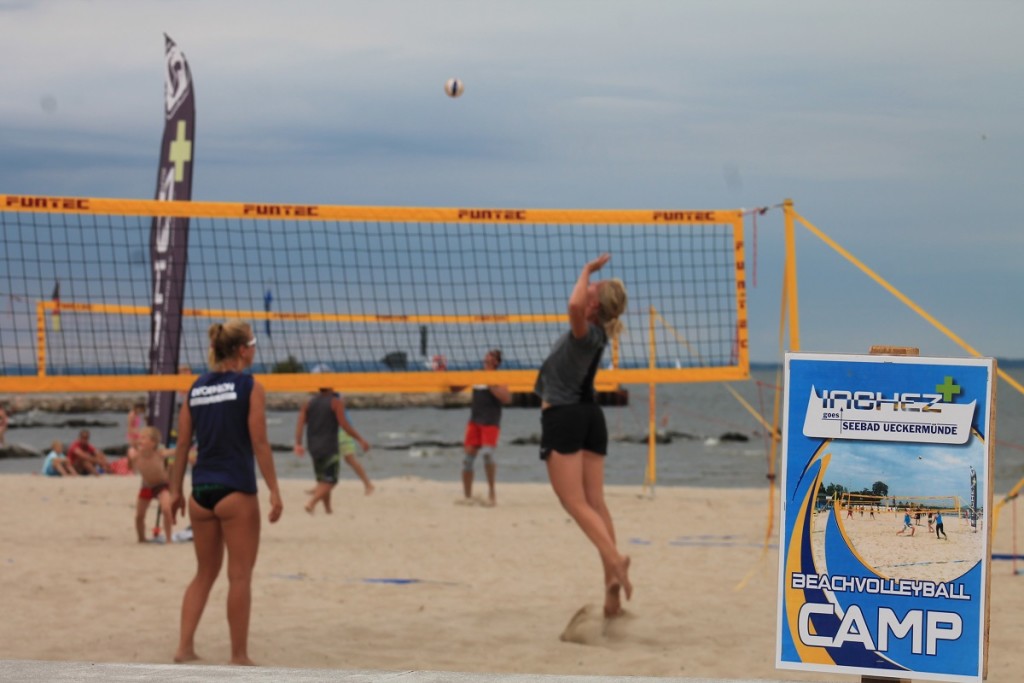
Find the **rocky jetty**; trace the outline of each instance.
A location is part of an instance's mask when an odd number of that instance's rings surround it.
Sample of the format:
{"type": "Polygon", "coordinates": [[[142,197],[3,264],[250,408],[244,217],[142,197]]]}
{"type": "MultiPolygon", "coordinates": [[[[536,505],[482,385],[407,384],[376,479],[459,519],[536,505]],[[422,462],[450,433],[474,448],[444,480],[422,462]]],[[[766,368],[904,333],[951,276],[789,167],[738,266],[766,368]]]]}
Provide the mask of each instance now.
{"type": "MultiPolygon", "coordinates": [[[[103,412],[127,412],[136,402],[149,400],[146,394],[106,393],[85,393],[81,394],[26,394],[7,396],[8,413],[16,414],[35,410],[52,413],[73,414],[103,412]]],[[[345,394],[348,408],[398,409],[412,407],[462,408],[469,405],[470,397],[468,392],[454,394],[431,393],[411,394],[374,393],[370,394],[345,394]]],[[[306,393],[276,393],[267,395],[267,406],[269,410],[298,410],[310,394],[306,393]]]]}
{"type": "Polygon", "coordinates": [[[26,445],[18,444],[6,444],[0,447],[0,459],[13,458],[37,458],[42,456],[42,453],[26,445]]]}

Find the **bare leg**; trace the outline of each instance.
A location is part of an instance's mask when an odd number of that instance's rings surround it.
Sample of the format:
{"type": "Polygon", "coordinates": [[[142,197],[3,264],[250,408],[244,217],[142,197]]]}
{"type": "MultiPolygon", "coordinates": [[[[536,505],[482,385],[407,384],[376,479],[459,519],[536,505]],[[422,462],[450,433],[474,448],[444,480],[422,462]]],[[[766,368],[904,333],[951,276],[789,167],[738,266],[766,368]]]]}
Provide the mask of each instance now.
{"type": "Polygon", "coordinates": [[[361,480],[364,486],[364,492],[366,496],[372,494],[375,489],[364,469],[356,456],[352,454],[344,455],[346,462],[361,480]]]}
{"type": "MultiPolygon", "coordinates": [[[[583,459],[584,494],[589,505],[596,510],[605,524],[613,544],[617,544],[613,520],[604,498],[604,457],[584,450],[583,459]]],[[[609,564],[602,559],[606,587],[604,613],[609,617],[620,615],[622,611],[620,595],[623,583],[615,566],[609,564]]],[[[628,572],[630,558],[625,556],[625,568],[628,572]]],[[[627,596],[632,592],[631,584],[627,592],[627,596]]]]}
{"type": "Polygon", "coordinates": [[[83,458],[80,458],[76,461],[75,466],[79,471],[80,474],[87,475],[96,475],[97,471],[94,465],[89,461],[83,458]]]}
{"type": "Polygon", "coordinates": [[[603,459],[595,454],[583,451],[566,455],[552,452],[547,461],[549,479],[562,505],[597,549],[611,579],[606,579],[606,596],[616,585],[624,589],[627,599],[631,598],[632,586],[628,578],[629,558],[620,554],[616,548],[613,528],[610,524],[610,518],[603,502],[603,459]],[[605,508],[603,513],[591,504],[589,497],[600,501],[599,506],[605,508]]]}
{"type": "Polygon", "coordinates": [[[215,512],[220,521],[228,556],[228,575],[229,585],[227,603],[227,613],[231,644],[231,663],[238,665],[255,665],[248,655],[247,647],[251,609],[251,591],[252,575],[259,545],[260,521],[258,499],[256,495],[233,493],[217,504],[215,512]]]}
{"type": "Polygon", "coordinates": [[[136,510],[135,523],[138,542],[142,543],[146,542],[145,529],[145,515],[148,510],[150,501],[137,498],[136,505],[136,510]]]}
{"type": "Polygon", "coordinates": [[[181,663],[195,660],[199,658],[194,649],[194,638],[197,627],[208,600],[209,594],[222,566],[224,550],[224,542],[220,521],[215,517],[213,512],[202,507],[190,498],[189,503],[189,513],[193,531],[193,544],[197,561],[197,573],[185,591],[182,606],[180,641],[173,661],[181,663]]]}
{"type": "Polygon", "coordinates": [[[489,490],[489,501],[492,505],[496,504],[496,493],[495,489],[496,475],[496,464],[492,462],[490,463],[485,463],[485,469],[489,490]]]}
{"type": "Polygon", "coordinates": [[[166,489],[158,495],[158,502],[161,508],[164,525],[165,539],[165,543],[169,545],[172,541],[173,521],[173,516],[171,508],[171,501],[170,494],[166,489]]]}
{"type": "Polygon", "coordinates": [[[466,456],[473,458],[473,468],[466,470],[464,464],[462,472],[462,480],[464,493],[464,497],[468,500],[472,498],[472,488],[474,480],[475,460],[478,449],[474,448],[466,447],[465,452],[466,456]]]}
{"type": "MultiPolygon", "coordinates": [[[[333,485],[326,482],[317,482],[310,499],[305,506],[305,510],[310,514],[314,513],[316,504],[320,502],[330,495],[333,485]]],[[[325,509],[330,513],[329,503],[325,503],[325,509]]]]}

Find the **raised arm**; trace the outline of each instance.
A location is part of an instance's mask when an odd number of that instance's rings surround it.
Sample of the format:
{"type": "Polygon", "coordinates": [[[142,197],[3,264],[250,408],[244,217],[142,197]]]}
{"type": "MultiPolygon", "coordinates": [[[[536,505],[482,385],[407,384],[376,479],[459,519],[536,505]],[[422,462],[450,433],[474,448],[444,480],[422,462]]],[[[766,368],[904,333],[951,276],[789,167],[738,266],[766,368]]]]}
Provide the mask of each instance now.
{"type": "Polygon", "coordinates": [[[591,274],[600,270],[611,258],[610,254],[605,253],[585,264],[573,289],[568,302],[568,312],[571,329],[574,337],[578,339],[584,337],[588,330],[589,298],[588,292],[590,284],[589,280],[591,274]]]}
{"type": "Polygon", "coordinates": [[[489,385],[488,387],[490,391],[501,403],[506,405],[511,402],[511,393],[507,385],[501,384],[503,385],[489,385]]]}

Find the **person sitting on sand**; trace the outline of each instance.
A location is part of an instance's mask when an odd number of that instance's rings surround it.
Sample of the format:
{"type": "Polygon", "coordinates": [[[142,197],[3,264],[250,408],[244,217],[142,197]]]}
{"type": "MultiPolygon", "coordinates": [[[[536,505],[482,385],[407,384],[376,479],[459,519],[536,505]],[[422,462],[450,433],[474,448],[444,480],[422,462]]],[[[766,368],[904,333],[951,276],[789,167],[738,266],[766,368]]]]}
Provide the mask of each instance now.
{"type": "Polygon", "coordinates": [[[107,459],[104,453],[95,448],[89,441],[90,433],[88,429],[82,429],[77,440],[68,448],[67,457],[70,464],[79,474],[88,474],[97,475],[110,471],[111,464],[107,459]]]}
{"type": "Polygon", "coordinates": [[[56,440],[51,443],[51,450],[47,455],[42,466],[42,474],[48,476],[76,476],[77,472],[71,466],[64,454],[64,447],[62,441],[56,440]]]}
{"type": "Polygon", "coordinates": [[[160,507],[164,525],[165,543],[170,543],[172,537],[173,517],[169,487],[169,478],[165,463],[165,452],[160,446],[160,432],[154,427],[143,427],[136,439],[136,445],[129,449],[128,457],[141,478],[141,487],[137,495],[135,523],[139,543],[146,543],[145,526],[145,517],[151,502],[156,498],[160,507]]]}

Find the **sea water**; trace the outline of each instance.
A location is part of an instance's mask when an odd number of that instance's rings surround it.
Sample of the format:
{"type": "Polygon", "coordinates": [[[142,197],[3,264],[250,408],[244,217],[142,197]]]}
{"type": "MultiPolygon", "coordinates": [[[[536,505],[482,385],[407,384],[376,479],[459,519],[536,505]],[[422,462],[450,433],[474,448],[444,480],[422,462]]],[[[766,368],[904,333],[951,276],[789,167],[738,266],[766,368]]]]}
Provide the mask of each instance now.
{"type": "MultiPolygon", "coordinates": [[[[771,447],[768,431],[751,411],[772,422],[776,370],[755,370],[750,381],[728,383],[750,406],[745,408],[722,383],[659,385],[656,392],[656,428],[672,437],[669,443],[658,443],[652,455],[645,440],[650,417],[647,385],[629,385],[629,405],[604,408],[611,440],[606,463],[606,483],[643,486],[649,462],[653,462],[657,486],[760,487],[768,482],[771,447]]],[[[407,476],[459,483],[463,457],[461,443],[469,413],[468,408],[411,407],[391,409],[348,409],[350,420],[373,447],[370,452],[359,456],[371,479],[407,476]]],[[[539,456],[540,413],[538,408],[505,408],[497,453],[498,480],[508,482],[547,482],[546,468],[539,456]]],[[[1024,474],[1024,398],[1003,384],[997,403],[997,429],[994,492],[1007,492],[1024,474]]],[[[267,417],[269,439],[276,447],[274,458],[279,477],[313,479],[309,456],[299,458],[289,450],[294,442],[297,411],[269,411],[267,417]]],[[[125,444],[126,413],[93,413],[66,415],[39,412],[15,416],[15,423],[26,419],[52,426],[72,419],[90,421],[91,441],[100,448],[125,444]]],[[[12,428],[7,433],[8,444],[23,444],[45,453],[55,438],[69,444],[79,432],[75,426],[12,428]]],[[[0,473],[40,471],[41,459],[0,459],[0,473]]],[[[839,482],[856,490],[875,482],[839,482]]],[[[343,464],[340,472],[343,479],[355,479],[354,473],[343,464]]],[[[914,458],[907,466],[928,466],[914,458]]],[[[477,466],[477,479],[483,479],[482,465],[477,466]]]]}

